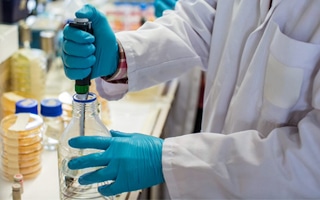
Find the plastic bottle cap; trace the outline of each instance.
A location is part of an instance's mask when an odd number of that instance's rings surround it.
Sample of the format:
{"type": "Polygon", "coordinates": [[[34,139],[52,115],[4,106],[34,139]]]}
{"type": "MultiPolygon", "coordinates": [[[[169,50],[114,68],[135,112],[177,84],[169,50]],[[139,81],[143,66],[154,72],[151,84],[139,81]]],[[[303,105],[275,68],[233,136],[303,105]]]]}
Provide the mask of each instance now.
{"type": "Polygon", "coordinates": [[[13,178],[15,179],[13,180],[19,181],[23,179],[23,175],[21,174],[15,174],[13,178]]]}
{"type": "Polygon", "coordinates": [[[37,100],[28,98],[29,99],[23,99],[19,101],[16,102],[16,108],[15,112],[16,114],[19,113],[27,113],[38,114],[38,104],[37,100]]]}
{"type": "Polygon", "coordinates": [[[56,117],[62,115],[62,104],[60,100],[53,98],[49,98],[41,101],[41,114],[42,116],[51,117],[56,117]]]}
{"type": "Polygon", "coordinates": [[[15,192],[16,191],[21,189],[21,185],[19,183],[16,183],[12,184],[12,188],[15,192]]]}

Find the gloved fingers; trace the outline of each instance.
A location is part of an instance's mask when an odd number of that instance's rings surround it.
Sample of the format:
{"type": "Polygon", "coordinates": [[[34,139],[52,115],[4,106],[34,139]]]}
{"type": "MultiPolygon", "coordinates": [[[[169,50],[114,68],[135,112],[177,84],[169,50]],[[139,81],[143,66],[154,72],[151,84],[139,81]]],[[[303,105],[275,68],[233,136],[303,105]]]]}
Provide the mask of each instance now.
{"type": "Polygon", "coordinates": [[[111,133],[112,137],[131,137],[132,135],[133,134],[127,133],[126,133],[114,130],[110,130],[110,135],[111,133]]]}
{"type": "Polygon", "coordinates": [[[155,0],[154,5],[157,9],[156,8],[156,13],[158,13],[158,14],[157,18],[158,17],[162,16],[163,11],[169,8],[168,7],[163,1],[156,1],[155,0]]]}
{"type": "Polygon", "coordinates": [[[65,66],[69,68],[80,69],[85,69],[90,68],[94,65],[96,61],[96,57],[93,55],[91,55],[87,57],[79,57],[71,55],[69,55],[64,52],[63,53],[62,55],[65,66]]]}
{"type": "Polygon", "coordinates": [[[96,60],[95,56],[93,55],[91,55],[87,57],[79,57],[71,55],[69,55],[64,52],[62,54],[62,58],[66,67],[68,68],[81,69],[91,68],[91,66],[93,66],[96,60]]]}
{"type": "Polygon", "coordinates": [[[66,67],[64,68],[65,74],[69,79],[73,80],[77,80],[82,79],[90,75],[91,70],[90,68],[82,69],[81,68],[81,72],[80,74],[79,69],[73,68],[68,68],[66,67]]]}
{"type": "Polygon", "coordinates": [[[85,185],[96,183],[97,183],[114,180],[116,179],[118,172],[117,167],[113,167],[112,165],[105,167],[92,172],[87,173],[81,176],[80,175],[79,182],[80,184],[85,185]]]}
{"type": "Polygon", "coordinates": [[[95,37],[91,34],[85,31],[83,31],[79,29],[72,27],[71,27],[68,25],[66,25],[63,31],[63,35],[65,40],[69,40],[77,43],[84,44],[89,43],[93,43],[95,41],[95,37]]]}
{"type": "Polygon", "coordinates": [[[103,158],[104,152],[97,152],[99,153],[94,153],[86,155],[71,159],[68,163],[68,167],[73,170],[85,168],[94,167],[107,166],[109,163],[109,159],[105,159],[104,156],[103,158]]]}
{"type": "Polygon", "coordinates": [[[123,188],[125,187],[118,182],[116,181],[110,184],[105,185],[98,187],[98,192],[105,196],[111,196],[119,194],[125,192],[127,192],[126,188],[123,188]]]}
{"type": "Polygon", "coordinates": [[[78,57],[87,57],[91,55],[95,52],[95,47],[92,43],[90,44],[82,44],[76,43],[72,41],[66,40],[63,41],[63,47],[62,45],[63,50],[66,54],[78,57]]]}
{"type": "Polygon", "coordinates": [[[111,137],[93,136],[80,136],[71,139],[68,141],[69,145],[74,148],[78,148],[82,149],[87,148],[92,148],[104,150],[108,148],[110,145],[112,141],[112,139],[111,137]]]}
{"type": "Polygon", "coordinates": [[[167,7],[167,9],[172,9],[170,10],[174,9],[175,5],[177,0],[162,0],[165,4],[167,7]]]}
{"type": "Polygon", "coordinates": [[[163,15],[163,11],[168,10],[173,10],[175,7],[175,3],[176,5],[177,0],[157,0],[154,2],[155,12],[155,16],[157,17],[161,17],[163,15]]]}
{"type": "Polygon", "coordinates": [[[157,8],[155,11],[155,16],[158,18],[162,16],[162,11],[159,11],[157,8]]]}

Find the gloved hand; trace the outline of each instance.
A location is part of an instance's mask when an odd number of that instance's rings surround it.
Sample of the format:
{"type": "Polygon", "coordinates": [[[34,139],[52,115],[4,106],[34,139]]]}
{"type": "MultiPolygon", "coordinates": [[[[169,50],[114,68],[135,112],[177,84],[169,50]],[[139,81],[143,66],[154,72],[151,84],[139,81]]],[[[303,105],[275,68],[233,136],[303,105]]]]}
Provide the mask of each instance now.
{"type": "Polygon", "coordinates": [[[156,0],[154,1],[155,15],[157,17],[161,17],[164,10],[173,10],[177,1],[178,0],[156,0]]]}
{"type": "Polygon", "coordinates": [[[73,80],[86,78],[91,72],[91,77],[92,79],[97,77],[111,75],[116,71],[118,63],[118,46],[115,35],[108,22],[105,16],[97,10],[92,5],[86,5],[78,11],[75,14],[77,18],[87,18],[92,21],[93,35],[91,34],[68,25],[63,29],[64,39],[62,48],[63,50],[62,57],[64,64],[65,73],[67,77],[73,80]]]}
{"type": "Polygon", "coordinates": [[[81,149],[88,148],[102,149],[106,151],[99,153],[94,153],[69,160],[68,167],[74,170],[91,167],[105,166],[104,168],[82,175],[79,179],[79,183],[84,185],[112,180],[115,181],[109,185],[99,186],[98,191],[103,195],[108,196],[150,187],[157,184],[163,183],[164,179],[162,171],[162,149],[163,139],[136,133],[130,134],[110,130],[112,137],[90,136],[82,136],[70,139],[68,144],[72,147],[81,149]]]}

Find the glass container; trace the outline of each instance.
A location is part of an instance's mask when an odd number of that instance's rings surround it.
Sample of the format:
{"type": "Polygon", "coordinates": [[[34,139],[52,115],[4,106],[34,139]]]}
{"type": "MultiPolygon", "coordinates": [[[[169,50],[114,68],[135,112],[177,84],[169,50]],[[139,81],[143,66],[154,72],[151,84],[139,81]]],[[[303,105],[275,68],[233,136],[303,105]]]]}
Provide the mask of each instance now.
{"type": "Polygon", "coordinates": [[[111,136],[108,130],[101,120],[98,113],[98,104],[96,95],[93,93],[89,93],[87,98],[83,98],[83,95],[75,94],[73,97],[72,119],[61,136],[59,141],[58,150],[58,154],[60,194],[60,199],[64,200],[69,199],[75,200],[78,199],[113,199],[113,197],[106,197],[101,195],[98,191],[98,187],[105,184],[109,184],[108,182],[86,185],[79,185],[78,179],[81,175],[99,169],[97,168],[89,168],[78,170],[70,170],[67,165],[69,160],[73,158],[97,152],[101,152],[101,150],[93,149],[79,149],[71,148],[68,144],[69,139],[82,135],[89,136],[102,136],[109,137],[111,136]]]}
{"type": "Polygon", "coordinates": [[[45,92],[45,85],[47,69],[47,60],[46,53],[40,49],[30,48],[31,36],[30,28],[24,23],[22,21],[20,24],[20,33],[23,47],[13,54],[10,60],[11,66],[11,78],[12,90],[22,93],[24,96],[37,99],[39,101],[41,100],[45,92]]]}
{"type": "Polygon", "coordinates": [[[44,149],[49,150],[56,150],[58,145],[59,139],[64,129],[64,121],[62,117],[62,103],[58,100],[60,99],[52,98],[46,98],[41,101],[41,114],[43,118],[44,122],[44,126],[43,143],[44,149]]]}
{"type": "Polygon", "coordinates": [[[14,174],[23,174],[24,179],[28,179],[36,177],[40,173],[41,169],[42,138],[43,124],[43,119],[38,115],[33,114],[29,113],[20,113],[9,115],[2,119],[0,126],[2,147],[2,156],[1,154],[3,176],[8,180],[13,180],[14,174]]]}

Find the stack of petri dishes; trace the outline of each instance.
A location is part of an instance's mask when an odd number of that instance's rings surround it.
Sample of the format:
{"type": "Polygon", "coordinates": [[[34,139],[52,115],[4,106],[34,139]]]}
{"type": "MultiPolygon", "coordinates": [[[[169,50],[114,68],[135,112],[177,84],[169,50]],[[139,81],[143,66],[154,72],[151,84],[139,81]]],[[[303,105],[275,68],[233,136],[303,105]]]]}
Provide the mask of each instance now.
{"type": "Polygon", "coordinates": [[[3,118],[0,125],[2,148],[2,153],[1,157],[2,161],[2,169],[4,178],[12,181],[15,174],[22,174],[25,179],[30,179],[36,177],[40,173],[41,169],[41,154],[43,149],[42,144],[43,120],[39,115],[28,113],[20,113],[7,116],[3,118]]]}

